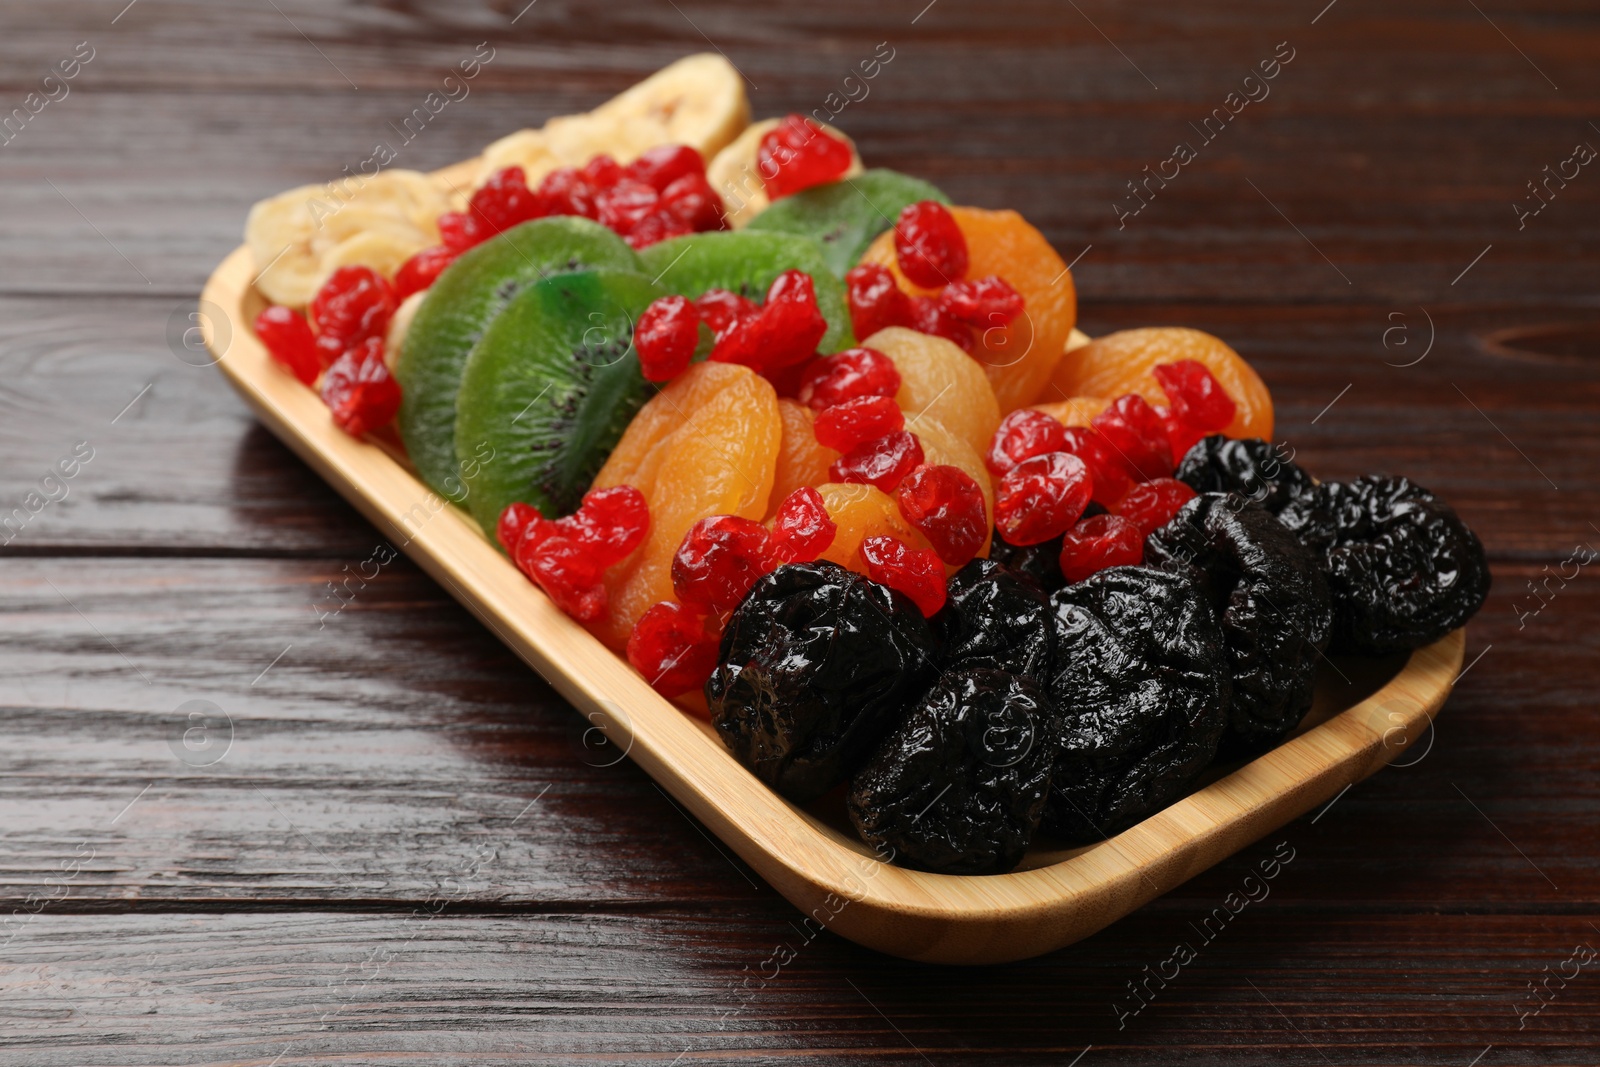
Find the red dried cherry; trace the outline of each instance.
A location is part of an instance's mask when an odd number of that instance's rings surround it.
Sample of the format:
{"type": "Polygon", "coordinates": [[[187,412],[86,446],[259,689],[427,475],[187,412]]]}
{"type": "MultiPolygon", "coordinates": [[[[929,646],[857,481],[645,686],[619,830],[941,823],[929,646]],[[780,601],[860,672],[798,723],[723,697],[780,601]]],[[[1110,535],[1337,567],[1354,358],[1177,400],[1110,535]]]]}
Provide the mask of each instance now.
{"type": "Polygon", "coordinates": [[[595,205],[595,190],[586,182],[577,169],[570,167],[562,167],[550,172],[541,181],[537,189],[537,194],[545,214],[577,216],[598,219],[598,211],[595,205]]]}
{"type": "Polygon", "coordinates": [[[595,200],[600,222],[620,235],[628,234],[647,217],[656,211],[661,195],[650,185],[629,179],[623,179],[600,191],[595,200]]]}
{"type": "Polygon", "coordinates": [[[296,310],[282,306],[270,306],[257,316],[254,326],[256,333],[271,357],[287,369],[305,385],[313,385],[324,364],[317,349],[315,338],[305,317],[296,310]]]}
{"type": "Polygon", "coordinates": [[[555,522],[562,533],[588,549],[592,559],[601,569],[622,561],[641,544],[649,532],[650,517],[647,499],[637,488],[625,485],[587,492],[578,511],[555,522]]]}
{"type": "Polygon", "coordinates": [[[914,327],[916,314],[911,298],[899,288],[892,273],[881,264],[867,263],[854,268],[847,273],[846,278],[853,330],[857,338],[864,341],[880,330],[891,326],[914,327]]]}
{"type": "Polygon", "coordinates": [[[1172,416],[1204,432],[1221,431],[1233,421],[1236,411],[1235,403],[1204,364],[1193,360],[1183,360],[1154,366],[1151,371],[1168,397],[1172,416]]]}
{"type": "Polygon", "coordinates": [[[1016,465],[1002,477],[996,489],[996,528],[1009,544],[1027,546],[1047,541],[1068,530],[1081,516],[1091,498],[1092,480],[1087,467],[1079,457],[1064,452],[1052,452],[1027,459],[1016,465]]]}
{"type": "Polygon", "coordinates": [[[442,272],[458,257],[459,251],[446,245],[439,245],[423,249],[405,261],[397,271],[393,284],[397,301],[403,301],[412,294],[428,289],[442,272]]]}
{"type": "Polygon", "coordinates": [[[458,253],[465,251],[480,243],[489,235],[476,216],[468,212],[445,212],[438,217],[437,223],[444,246],[458,253]]]}
{"type": "Polygon", "coordinates": [[[1077,456],[1088,466],[1093,481],[1092,500],[1108,509],[1123,497],[1133,482],[1124,462],[1108,442],[1092,429],[1087,427],[1066,427],[1065,440],[1061,450],[1077,456]]]}
{"type": "Polygon", "coordinates": [[[636,250],[645,248],[669,238],[685,235],[693,231],[689,225],[667,213],[658,211],[644,217],[626,233],[622,235],[627,243],[636,250]]]}
{"type": "Polygon", "coordinates": [[[815,185],[838,180],[848,172],[853,160],[853,153],[849,145],[827,133],[815,122],[798,114],[790,114],[762,138],[757,153],[757,166],[769,198],[775,200],[815,185]]]}
{"type": "Polygon", "coordinates": [[[974,354],[976,347],[972,329],[940,306],[935,297],[918,297],[912,299],[913,311],[913,328],[920,332],[950,340],[970,355],[974,354]]]}
{"type": "Polygon", "coordinates": [[[664,191],[676,181],[686,176],[705,176],[705,163],[700,153],[690,146],[678,144],[668,144],[651,148],[638,157],[624,169],[625,177],[648,184],[658,191],[664,191]]]}
{"type": "Polygon", "coordinates": [[[760,310],[755,304],[744,297],[727,289],[713,288],[707,290],[695,300],[696,310],[718,338],[741,319],[755,315],[760,310]]]}
{"type": "Polygon", "coordinates": [[[860,444],[830,464],[830,477],[836,482],[870,484],[887,493],[892,493],[910,473],[926,461],[919,439],[913,433],[902,430],[860,444]]]}
{"type": "Polygon", "coordinates": [[[904,428],[904,414],[892,398],[880,396],[867,396],[845,401],[822,410],[814,417],[813,430],[817,441],[825,447],[840,452],[846,452],[865,441],[875,439],[904,428]]]}
{"type": "Polygon", "coordinates": [[[660,207],[666,214],[682,223],[692,232],[705,232],[726,229],[725,207],[721,198],[710,185],[703,174],[691,174],[677,179],[661,192],[660,207]]]}
{"type": "Polygon", "coordinates": [[[901,212],[894,228],[897,262],[903,275],[914,284],[927,289],[941,288],[962,279],[967,272],[969,260],[966,240],[949,210],[936,201],[926,200],[906,206],[901,212]]]}
{"type": "Polygon", "coordinates": [[[738,606],[755,582],[777,564],[767,530],[759,522],[731,515],[717,515],[700,519],[689,530],[673,557],[671,575],[675,593],[684,603],[717,613],[729,612],[738,606]]]}
{"type": "Polygon", "coordinates": [[[573,538],[554,533],[539,539],[530,539],[525,531],[517,556],[517,563],[531,579],[537,583],[563,612],[580,621],[592,621],[604,613],[607,602],[606,590],[600,579],[600,569],[589,547],[573,538]]]}
{"type": "Polygon", "coordinates": [[[627,658],[657,692],[669,699],[701,688],[717,665],[720,638],[712,620],[675,602],[662,601],[647,609],[636,623],[626,646],[627,658]]]}
{"type": "Polygon", "coordinates": [[[617,185],[624,177],[624,169],[609,154],[600,154],[591,158],[578,172],[579,176],[589,187],[597,192],[617,185]]]}
{"type": "Polygon", "coordinates": [[[898,486],[897,497],[899,511],[906,521],[925,536],[940,559],[951,566],[963,566],[973,558],[982,547],[990,528],[983,490],[965,471],[950,465],[922,465],[915,470],[898,486]]]}
{"type": "Polygon", "coordinates": [[[859,551],[872,580],[906,594],[926,617],[932,617],[945,605],[947,590],[944,568],[938,556],[931,550],[911,548],[892,536],[874,536],[863,539],[859,551]]]}
{"type": "Polygon", "coordinates": [[[520,166],[511,166],[495,172],[471,196],[469,210],[487,234],[492,235],[545,214],[540,198],[527,186],[525,173],[520,166]]]}
{"type": "Polygon", "coordinates": [[[1019,409],[1007,415],[1000,423],[992,439],[985,461],[987,467],[994,475],[1002,475],[1024,460],[1051,452],[1066,451],[1066,429],[1061,422],[1046,413],[1030,409],[1019,409]]]}
{"type": "Polygon", "coordinates": [[[1142,397],[1136,394],[1126,394],[1113,401],[1111,405],[1091,420],[1091,425],[1114,450],[1136,480],[1143,481],[1171,475],[1174,469],[1174,461],[1165,426],[1160,417],[1142,397]]]}
{"type": "Polygon", "coordinates": [[[1146,537],[1172,519],[1185,502],[1197,496],[1193,488],[1173,478],[1157,478],[1134,486],[1109,511],[1128,519],[1138,527],[1141,537],[1146,537]]]}
{"type": "Polygon", "coordinates": [[[822,497],[814,487],[802,487],[795,490],[779,505],[774,520],[770,542],[774,555],[784,563],[803,562],[814,560],[833,543],[837,533],[837,526],[828,514],[822,497]]]}
{"type": "Polygon", "coordinates": [[[760,371],[776,370],[795,365],[812,357],[828,326],[818,307],[812,277],[792,268],[780,273],[769,287],[766,302],[755,315],[740,317],[724,331],[718,331],[717,342],[710,357],[714,361],[739,363],[760,371]]]}
{"type": "Polygon", "coordinates": [[[973,280],[954,281],[938,297],[941,308],[968,326],[979,329],[991,329],[1008,325],[1023,312],[1025,305],[1023,296],[1001,277],[992,275],[973,280]]]}
{"type": "Polygon", "coordinates": [[[1064,535],[1059,565],[1063,575],[1069,583],[1079,582],[1100,570],[1115,566],[1134,566],[1142,563],[1144,539],[1135,523],[1119,515],[1101,514],[1082,520],[1064,535]]]}
{"type": "Polygon", "coordinates": [[[848,400],[869,396],[896,397],[901,385],[901,377],[893,361],[881,352],[869,348],[859,347],[819,357],[807,365],[797,387],[797,398],[813,410],[821,410],[848,400]]]}
{"type": "Polygon", "coordinates": [[[699,342],[700,314],[693,303],[681,296],[669,296],[654,300],[640,316],[635,325],[634,340],[643,376],[654,383],[667,381],[685,372],[688,368],[699,342]]]}
{"type": "Polygon", "coordinates": [[[508,554],[514,553],[520,543],[523,532],[531,522],[543,521],[542,516],[536,508],[524,502],[513,502],[503,509],[497,523],[496,532],[496,540],[508,554]]]}
{"type": "Polygon", "coordinates": [[[343,266],[334,271],[316,294],[310,307],[311,317],[319,334],[337,340],[342,350],[350,348],[367,339],[384,335],[397,304],[392,288],[386,280],[369,266],[343,266]]]}
{"type": "Polygon", "coordinates": [[[401,390],[385,363],[382,337],[369,337],[346,351],[326,370],[321,389],[321,397],[329,409],[336,424],[353,436],[359,436],[389,423],[397,412],[401,401],[401,390]]]}

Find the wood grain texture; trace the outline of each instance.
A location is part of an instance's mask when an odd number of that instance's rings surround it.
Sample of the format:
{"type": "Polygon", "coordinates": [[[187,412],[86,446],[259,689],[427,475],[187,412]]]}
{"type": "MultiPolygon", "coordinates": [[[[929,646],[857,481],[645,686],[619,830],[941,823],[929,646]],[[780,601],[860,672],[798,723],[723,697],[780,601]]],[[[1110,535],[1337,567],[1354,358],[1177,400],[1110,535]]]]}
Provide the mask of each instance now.
{"type": "Polygon", "coordinates": [[[267,673],[247,706],[258,745],[245,783],[223,779],[241,747],[209,775],[177,764],[166,743],[173,706],[270,657],[276,622],[310,614],[311,590],[365,556],[376,533],[250,419],[214,374],[177,363],[165,338],[169,313],[187,308],[255,198],[357,161],[456,58],[485,38],[504,48],[460,110],[448,111],[406,150],[403,164],[432,168],[475,151],[505,130],[589,106],[706,40],[668,4],[278,3],[358,92],[269,4],[55,2],[0,11],[0,90],[13,108],[47,65],[91,39],[98,50],[67,100],[52,103],[0,157],[0,483],[14,502],[75,439],[101,449],[62,505],[51,505],[1,552],[0,837],[8,905],[56,891],[59,864],[153,780],[157,783],[110,831],[130,860],[46,910],[0,953],[0,1064],[414,1062],[1592,1064],[1600,1023],[1590,968],[1519,1031],[1514,1004],[1580,940],[1600,946],[1593,707],[1599,599],[1587,568],[1521,628],[1529,581],[1596,538],[1600,498],[1592,481],[1597,348],[1558,366],[1489,357],[1474,338],[1505,327],[1595,320],[1596,186],[1588,169],[1519,232],[1511,202],[1585,137],[1600,146],[1600,25],[1581,2],[1133,6],[940,0],[913,25],[926,3],[679,6],[761,89],[752,95],[767,113],[815,106],[860,55],[887,38],[899,51],[869,97],[838,121],[872,161],[935,177],[962,201],[1018,207],[1070,258],[1094,332],[1157,321],[1198,325],[1226,337],[1260,365],[1283,412],[1282,424],[1322,474],[1383,468],[1414,474],[1460,505],[1499,562],[1490,603],[1473,627],[1470,662],[1429,753],[1414,768],[1390,769],[1284,831],[1299,856],[1256,904],[1151,1006],[1118,1031],[1110,998],[1241,882],[1259,858],[1247,850],[1088,941],[1043,960],[966,974],[888,961],[825,934],[719,1031],[734,986],[790,939],[795,912],[770,890],[755,890],[628,764],[590,768],[569,723],[581,721],[424,577],[400,563],[383,608],[343,614],[288,686],[267,673]],[[510,876],[481,875],[453,904],[460,932],[371,988],[358,1022],[318,1030],[327,982],[351,977],[405,916],[473,856],[461,828],[496,830],[549,784],[510,876]],[[1262,105],[1253,105],[1161,197],[1120,231],[1110,204],[1282,39],[1299,52],[1262,105]],[[158,702],[82,618],[41,608],[47,575],[116,643],[148,636],[169,692],[158,702]],[[1432,313],[1440,340],[1427,358],[1383,348],[1389,312],[1404,312],[1414,346],[1432,313]],[[1349,286],[1241,177],[1252,179],[1352,280],[1349,286]],[[326,863],[251,788],[261,789],[338,865],[326,863]],[[155,387],[111,429],[97,433],[148,381],[155,387]],[[1509,444],[1450,387],[1453,380],[1507,433],[1509,444]]]}

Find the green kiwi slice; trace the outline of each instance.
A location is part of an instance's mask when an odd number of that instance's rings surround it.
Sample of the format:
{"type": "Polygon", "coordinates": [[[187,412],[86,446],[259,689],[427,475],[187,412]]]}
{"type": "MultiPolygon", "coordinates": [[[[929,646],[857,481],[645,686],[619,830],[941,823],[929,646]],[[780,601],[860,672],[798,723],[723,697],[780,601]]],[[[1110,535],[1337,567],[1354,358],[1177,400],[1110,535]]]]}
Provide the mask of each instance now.
{"type": "Polygon", "coordinates": [[[832,272],[841,277],[855,266],[876,236],[891,228],[903,207],[928,199],[948,205],[951,200],[933,184],[889,169],[877,168],[840,181],[818,185],[775,201],[751,221],[746,231],[782,232],[809,237],[818,243],[832,272]]]}
{"type": "Polygon", "coordinates": [[[464,253],[437,278],[412,320],[394,367],[403,393],[397,424],[412,462],[425,482],[437,492],[459,502],[460,474],[454,441],[458,389],[469,352],[487,328],[519,291],[544,278],[587,268],[639,269],[639,258],[626,243],[603,225],[579,217],[551,217],[522,224],[464,253]]]}
{"type": "Polygon", "coordinates": [[[548,518],[573,512],[633,416],[653,389],[642,376],[632,342],[634,322],[652,300],[667,294],[642,273],[604,268],[551,276],[518,292],[485,331],[467,358],[456,405],[454,450],[469,511],[492,538],[500,512],[511,502],[528,502],[548,518]]]}
{"type": "Polygon", "coordinates": [[[692,299],[713,288],[724,288],[761,303],[772,281],[785,270],[797,269],[812,277],[819,308],[829,327],[817,349],[829,354],[854,345],[849,310],[841,277],[829,268],[819,244],[805,235],[747,231],[699,233],[665,240],[640,251],[644,272],[669,291],[692,299]]]}

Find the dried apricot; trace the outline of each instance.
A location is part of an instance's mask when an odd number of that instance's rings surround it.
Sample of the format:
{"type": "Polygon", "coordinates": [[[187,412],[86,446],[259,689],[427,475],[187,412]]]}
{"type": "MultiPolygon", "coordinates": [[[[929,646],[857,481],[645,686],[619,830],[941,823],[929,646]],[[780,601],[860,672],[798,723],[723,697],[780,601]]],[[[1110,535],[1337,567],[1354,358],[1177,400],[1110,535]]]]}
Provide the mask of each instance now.
{"type": "Polygon", "coordinates": [[[1158,364],[1195,360],[1206,367],[1236,405],[1235,417],[1223,432],[1230,437],[1272,439],[1274,417],[1272,400],[1264,383],[1249,364],[1223,341],[1202,331],[1177,327],[1153,327],[1121,331],[1102,337],[1065,355],[1052,377],[1046,400],[1086,397],[1112,398],[1135,392],[1154,405],[1166,405],[1170,402],[1151,370],[1158,364]]]}
{"type": "Polygon", "coordinates": [[[980,455],[987,448],[1000,419],[1000,409],[982,367],[950,341],[901,327],[888,327],[873,335],[865,345],[888,356],[900,375],[901,383],[895,399],[910,421],[926,414],[966,440],[980,455]]]}
{"type": "MultiPolygon", "coordinates": [[[[1040,232],[1014,211],[994,211],[955,206],[949,210],[965,238],[969,253],[968,277],[1000,276],[1024,298],[1024,313],[1009,325],[976,332],[975,358],[983,365],[1003,414],[1039,399],[1065,350],[1077,318],[1075,286],[1066,265],[1040,232]]],[[[914,295],[929,295],[931,291],[912,285],[899,270],[892,230],[873,241],[862,261],[881,264],[893,272],[901,288],[914,295]]]]}
{"type": "Polygon", "coordinates": [[[818,443],[813,432],[813,412],[801,403],[788,399],[780,399],[778,403],[782,425],[782,439],[776,462],[775,475],[769,503],[769,517],[794,490],[803,487],[820,485],[830,480],[829,467],[841,454],[818,443]]]}
{"type": "Polygon", "coordinates": [[[819,558],[833,562],[864,575],[869,572],[859,552],[861,543],[868,537],[888,536],[896,538],[913,548],[930,549],[928,541],[901,516],[897,500],[873,486],[864,484],[829,482],[816,487],[837,530],[834,540],[819,558]]]}
{"type": "Polygon", "coordinates": [[[674,599],[671,562],[690,526],[707,515],[731,515],[759,521],[767,512],[782,435],[782,421],[774,389],[766,380],[744,366],[706,362],[694,366],[643,405],[593,484],[598,489],[627,483],[643,493],[649,505],[652,526],[643,547],[607,574],[608,611],[590,627],[613,650],[625,647],[636,620],[655,603],[674,599]]]}
{"type": "Polygon", "coordinates": [[[1058,402],[1035,404],[1032,409],[1051,415],[1065,426],[1090,426],[1093,418],[1105,410],[1111,401],[1107,398],[1084,396],[1074,396],[1058,402]]]}

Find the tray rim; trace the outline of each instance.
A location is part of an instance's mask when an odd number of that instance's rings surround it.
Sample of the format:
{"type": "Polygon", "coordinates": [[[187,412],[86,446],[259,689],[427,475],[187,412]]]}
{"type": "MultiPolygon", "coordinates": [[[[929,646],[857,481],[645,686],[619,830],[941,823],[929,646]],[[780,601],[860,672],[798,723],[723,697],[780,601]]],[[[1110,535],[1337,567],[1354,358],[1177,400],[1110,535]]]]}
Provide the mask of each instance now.
{"type": "MultiPolygon", "coordinates": [[[[268,428],[545,679],[628,756],[808,917],[808,921],[874,949],[917,961],[962,964],[1003,963],[1049,952],[1092,934],[1376,771],[1406,749],[1388,739],[1419,737],[1446,700],[1464,658],[1465,627],[1412,654],[1403,669],[1376,692],[1122,833],[1045,866],[994,876],[952,876],[913,871],[883,862],[758,782],[688,714],[654,692],[632,668],[559,610],[488,542],[470,517],[432,492],[377,442],[352,438],[334,426],[318,396],[273,363],[249,326],[263,300],[253,288],[251,252],[241,244],[210,275],[201,297],[199,324],[217,365],[268,428]]],[[[438,173],[464,178],[476,161],[466,161],[438,173]]]]}

